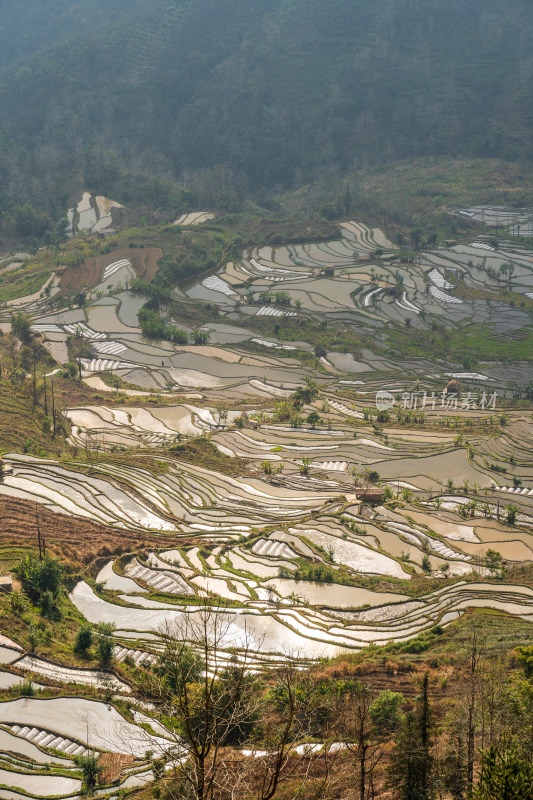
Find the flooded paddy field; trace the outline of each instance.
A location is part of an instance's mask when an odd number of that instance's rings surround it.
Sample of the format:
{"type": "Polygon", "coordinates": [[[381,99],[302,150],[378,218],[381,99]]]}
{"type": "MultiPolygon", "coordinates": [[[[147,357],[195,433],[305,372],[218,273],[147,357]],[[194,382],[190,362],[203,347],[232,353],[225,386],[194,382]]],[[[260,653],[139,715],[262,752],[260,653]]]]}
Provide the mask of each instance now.
{"type": "MultiPolygon", "coordinates": [[[[141,310],[148,299],[130,286],[136,276],[155,275],[160,251],[154,247],[149,257],[124,246],[86,262],[83,307],[60,307],[47,297],[22,297],[20,307],[32,314],[32,328],[63,370],[70,362],[81,369],[81,391],[60,407],[67,451],[6,453],[0,496],[30,502],[38,518],[40,508],[142,537],[134,547],[102,550],[93,569],[82,570],[68,590],[72,612],[92,626],[112,623],[113,665],[156,663],[162,647],[157,635],[167,623],[185,635],[206,604],[229,621],[224,640],[216,642],[221,660],[228,664],[248,647],[253,671],[279,666],[290,656],[302,665],[424,635],[437,626],[448,627],[475,607],[533,622],[533,590],[508,577],[515,567],[533,562],[533,426],[527,386],[532,376],[530,356],[449,360],[441,351],[399,351],[386,336],[454,337],[476,323],[505,343],[526,343],[533,309],[533,252],[511,236],[494,248],[483,231],[452,246],[424,246],[407,262],[387,232],[356,221],[346,221],[329,242],[247,246],[211,274],[201,274],[160,305],[159,314],[183,334],[159,339],[143,335],[141,310]],[[489,550],[502,556],[496,569],[489,550]]],[[[0,753],[31,759],[31,773],[0,760],[0,782],[13,786],[13,796],[78,795],[82,781],[72,757],[88,749],[131,756],[133,765],[121,788],[147,779],[146,750],[169,748],[162,732],[142,727],[139,707],[128,717],[119,711],[115,701],[133,695],[124,675],[27,652],[14,641],[0,641],[0,689],[14,693],[0,703],[0,753]],[[35,697],[14,696],[28,675],[38,681],[35,697]],[[109,703],[80,696],[82,690],[106,692],[109,703]],[[39,698],[41,683],[61,696],[39,698]]],[[[86,194],[72,212],[73,230],[99,230],[112,220],[113,202],[86,194]]],[[[472,208],[468,218],[502,226],[503,210],[472,208]]],[[[174,221],[186,228],[211,220],[210,212],[197,212],[174,221]]],[[[525,209],[520,224],[531,222],[525,209]]]]}

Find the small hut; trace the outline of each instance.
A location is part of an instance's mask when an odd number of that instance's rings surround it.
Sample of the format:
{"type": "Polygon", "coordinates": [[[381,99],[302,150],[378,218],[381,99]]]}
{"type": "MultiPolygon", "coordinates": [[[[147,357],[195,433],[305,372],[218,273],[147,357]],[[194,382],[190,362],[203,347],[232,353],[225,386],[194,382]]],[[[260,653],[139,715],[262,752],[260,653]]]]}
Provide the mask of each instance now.
{"type": "Polygon", "coordinates": [[[460,396],[461,392],[461,382],[455,379],[451,379],[448,383],[446,387],[446,394],[452,394],[460,396]]]}
{"type": "Polygon", "coordinates": [[[373,486],[369,487],[355,487],[355,494],[357,498],[365,502],[373,505],[377,505],[383,503],[383,489],[380,487],[373,486]]]}

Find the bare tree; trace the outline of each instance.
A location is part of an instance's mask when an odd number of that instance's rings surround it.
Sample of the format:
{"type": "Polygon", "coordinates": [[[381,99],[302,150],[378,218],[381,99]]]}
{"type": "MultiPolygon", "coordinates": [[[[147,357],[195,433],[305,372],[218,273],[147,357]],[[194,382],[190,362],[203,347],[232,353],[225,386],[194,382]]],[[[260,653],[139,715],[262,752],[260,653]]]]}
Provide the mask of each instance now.
{"type": "Polygon", "coordinates": [[[343,743],[355,759],[358,785],[358,800],[365,800],[369,797],[374,797],[373,778],[374,771],[384,755],[384,747],[398,726],[400,719],[400,704],[403,699],[401,694],[387,690],[378,693],[369,685],[357,680],[351,680],[340,688],[336,713],[336,728],[343,743]]]}
{"type": "Polygon", "coordinates": [[[293,796],[297,797],[313,775],[314,797],[319,798],[327,785],[333,756],[324,748],[317,757],[321,759],[320,779],[316,781],[316,772],[312,766],[317,756],[304,752],[294,752],[294,745],[306,732],[299,713],[301,673],[290,659],[280,669],[274,697],[266,691],[252,668],[252,638],[245,629],[238,628],[227,610],[205,605],[199,610],[185,612],[179,623],[167,626],[158,633],[162,651],[156,666],[142,675],[139,682],[141,693],[154,704],[165,724],[171,744],[165,757],[172,753],[172,764],[164,779],[166,796],[171,800],[229,800],[247,795],[262,800],[272,800],[282,782],[294,780],[299,788],[293,796]]]}
{"type": "Polygon", "coordinates": [[[473,787],[474,771],[475,741],[475,714],[477,697],[479,661],[481,657],[478,627],[475,620],[472,621],[470,640],[467,644],[467,675],[468,697],[467,748],[467,789],[470,793],[473,787]]]}
{"type": "Polygon", "coordinates": [[[496,699],[497,687],[493,678],[483,681],[483,674],[486,669],[484,654],[484,642],[485,634],[482,623],[473,615],[464,629],[462,641],[459,647],[459,663],[461,667],[461,679],[458,685],[457,702],[450,718],[450,753],[453,764],[453,782],[456,787],[454,797],[462,798],[473,790],[476,747],[476,733],[480,734],[479,744],[491,742],[496,733],[496,717],[499,712],[496,699]]]}

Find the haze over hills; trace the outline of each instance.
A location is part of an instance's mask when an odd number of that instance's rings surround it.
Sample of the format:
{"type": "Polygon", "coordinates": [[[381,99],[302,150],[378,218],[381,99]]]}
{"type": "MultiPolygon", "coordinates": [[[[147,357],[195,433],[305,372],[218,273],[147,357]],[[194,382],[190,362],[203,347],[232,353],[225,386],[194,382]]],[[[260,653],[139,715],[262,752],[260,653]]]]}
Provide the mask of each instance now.
{"type": "Polygon", "coordinates": [[[386,161],[427,156],[489,157],[509,160],[533,158],[531,124],[533,63],[530,52],[533,9],[525,0],[471,2],[430,0],[332,0],[326,4],[311,0],[193,0],[146,2],[81,3],[61,0],[47,4],[6,2],[0,29],[2,75],[0,95],[2,205],[37,200],[56,217],[66,176],[81,169],[88,187],[108,194],[124,192],[123,171],[179,179],[183,172],[218,165],[229,166],[243,192],[298,185],[327,172],[386,161]]]}
{"type": "Polygon", "coordinates": [[[51,47],[72,37],[120,21],[126,13],[130,18],[137,10],[148,10],[152,4],[147,0],[114,0],[110,3],[99,0],[91,0],[90,4],[79,0],[48,0],[44,3],[40,0],[26,0],[22,3],[5,0],[2,4],[2,13],[0,19],[0,38],[2,45],[0,52],[0,68],[26,60],[41,50],[51,47]]]}

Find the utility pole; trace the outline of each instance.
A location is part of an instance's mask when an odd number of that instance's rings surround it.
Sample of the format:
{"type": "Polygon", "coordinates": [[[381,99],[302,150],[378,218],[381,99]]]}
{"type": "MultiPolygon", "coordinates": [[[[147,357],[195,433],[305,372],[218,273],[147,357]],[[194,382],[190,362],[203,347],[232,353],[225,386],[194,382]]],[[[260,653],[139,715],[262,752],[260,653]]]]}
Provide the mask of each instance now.
{"type": "Polygon", "coordinates": [[[35,348],[32,349],[33,361],[33,406],[35,407],[37,404],[37,394],[36,371],[36,357],[35,348]]]}
{"type": "Polygon", "coordinates": [[[53,376],[51,380],[52,404],[52,417],[53,433],[53,437],[55,440],[56,430],[56,425],[55,404],[54,383],[53,376]]]}
{"type": "Polygon", "coordinates": [[[39,551],[39,560],[42,561],[43,557],[41,537],[38,512],[38,506],[35,502],[35,517],[37,530],[37,534],[39,551]]]}

